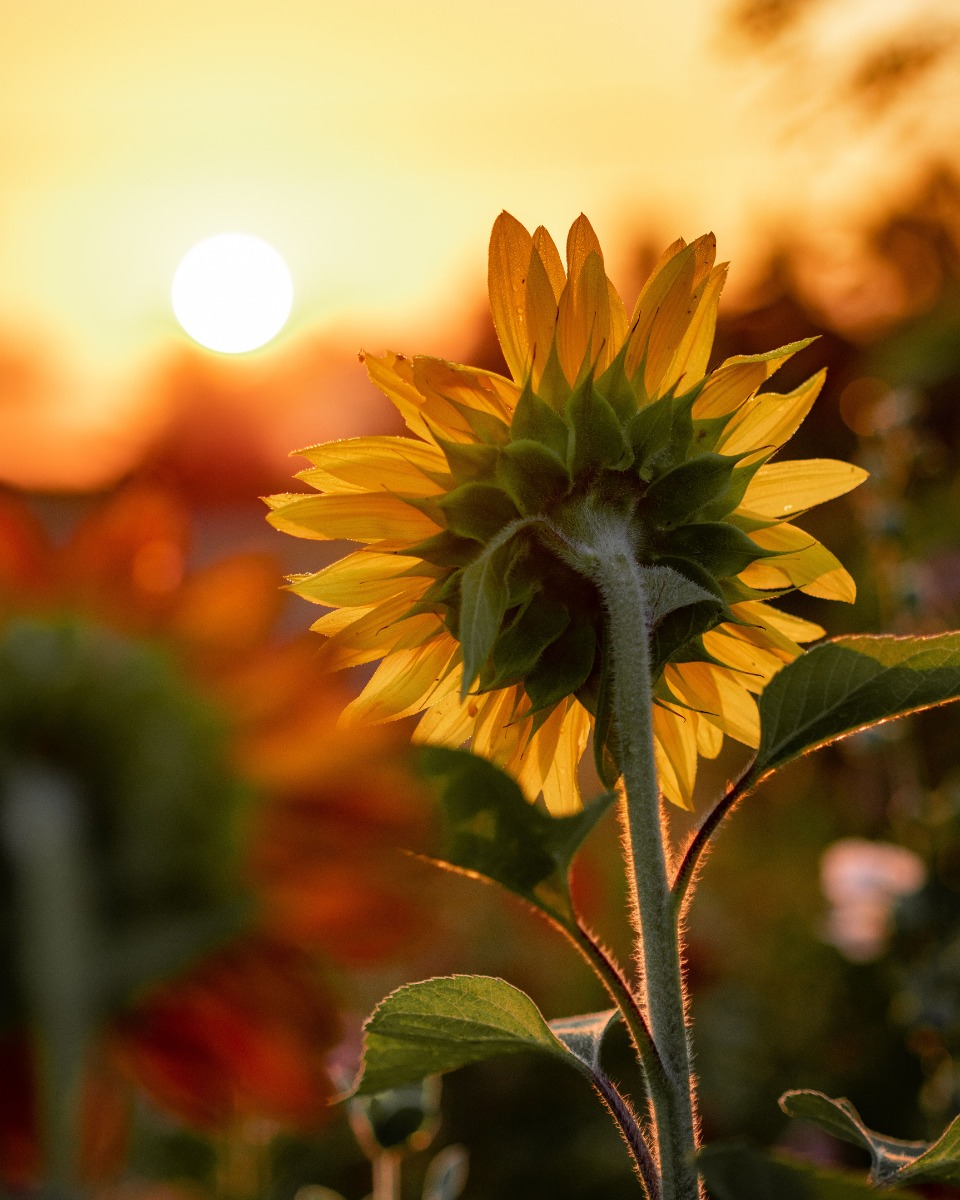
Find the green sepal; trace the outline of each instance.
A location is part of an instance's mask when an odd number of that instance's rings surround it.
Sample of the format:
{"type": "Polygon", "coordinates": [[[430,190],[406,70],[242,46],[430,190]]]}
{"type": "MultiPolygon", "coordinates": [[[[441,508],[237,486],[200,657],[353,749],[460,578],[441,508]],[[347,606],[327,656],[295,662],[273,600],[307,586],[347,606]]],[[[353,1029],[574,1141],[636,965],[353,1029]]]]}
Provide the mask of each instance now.
{"type": "Polygon", "coordinates": [[[655,475],[657,462],[670,443],[673,418],[673,397],[666,395],[643,408],[631,419],[626,428],[626,437],[633,450],[639,476],[648,483],[655,475]]]}
{"type": "Polygon", "coordinates": [[[626,342],[612,362],[596,382],[596,389],[610,405],[614,411],[621,425],[625,427],[638,414],[638,397],[625,372],[625,363],[629,343],[626,342]]]}
{"type": "Polygon", "coordinates": [[[526,604],[507,628],[502,631],[493,646],[487,672],[481,674],[481,690],[493,690],[522,682],[524,678],[536,665],[543,652],[563,634],[570,621],[570,615],[566,605],[541,592],[526,604]]]}
{"type": "Polygon", "coordinates": [[[572,482],[562,459],[541,443],[533,440],[519,440],[510,443],[501,453],[497,471],[497,480],[525,515],[532,515],[542,510],[545,503],[564,497],[572,482]]]}
{"type": "Polygon", "coordinates": [[[436,781],[444,826],[443,850],[434,860],[463,873],[489,879],[561,920],[574,919],[568,879],[570,867],[581,845],[616,797],[606,795],[570,817],[553,817],[528,802],[514,778],[487,760],[463,750],[426,746],[415,750],[417,771],[429,781],[436,781]]]}
{"type": "Polygon", "coordinates": [[[510,605],[509,570],[521,547],[511,537],[486,548],[482,554],[460,573],[460,588],[461,598],[457,635],[462,650],[463,666],[461,697],[465,697],[479,674],[500,632],[503,620],[510,605]]]}
{"type": "Polygon", "coordinates": [[[461,536],[449,530],[444,530],[408,548],[396,551],[399,555],[416,557],[441,568],[464,567],[474,560],[482,550],[482,543],[475,539],[461,536]]]}
{"type": "Polygon", "coordinates": [[[364,1026],[364,1048],[362,1073],[350,1094],[369,1095],[496,1056],[534,1050],[562,1060],[592,1080],[597,1075],[576,1052],[568,1048],[554,1032],[530,997],[500,978],[458,975],[431,979],[399,988],[382,1000],[364,1026]]]}
{"type": "Polygon", "coordinates": [[[522,391],[515,408],[510,430],[511,441],[537,441],[565,460],[568,442],[568,428],[562,417],[527,384],[522,391]]]}
{"type": "Polygon", "coordinates": [[[661,544],[667,555],[691,560],[715,577],[734,577],[756,560],[775,556],[778,552],[767,550],[757,545],[744,532],[725,522],[704,522],[684,525],[670,531],[663,538],[661,544]]]}
{"type": "Polygon", "coordinates": [[[709,601],[701,601],[668,613],[650,634],[651,673],[655,680],[670,661],[687,649],[693,651],[687,661],[704,660],[697,648],[697,639],[728,619],[727,609],[721,604],[709,601]]]}
{"type": "Polygon", "coordinates": [[[449,529],[460,536],[485,542],[496,536],[504,526],[517,519],[520,515],[515,505],[506,492],[492,483],[484,482],[473,482],[462,485],[438,500],[438,506],[449,529]]]}
{"type": "Polygon", "coordinates": [[[499,451],[496,447],[481,443],[464,443],[445,440],[435,435],[435,440],[444,454],[456,484],[474,481],[485,481],[492,478],[496,468],[499,451]]]}
{"type": "Polygon", "coordinates": [[[566,416],[570,429],[570,434],[566,458],[571,475],[575,479],[583,473],[608,468],[618,470],[627,468],[634,458],[614,409],[596,390],[592,376],[588,374],[576,387],[566,406],[566,416]]]}
{"type": "Polygon", "coordinates": [[[726,428],[734,414],[732,412],[721,416],[710,418],[692,418],[692,435],[690,447],[690,451],[697,454],[714,450],[720,437],[726,428]]]}
{"type": "Polygon", "coordinates": [[[720,588],[729,605],[733,605],[748,601],[769,601],[777,599],[796,590],[792,585],[779,589],[758,589],[750,587],[737,578],[726,578],[720,581],[720,588]]]}
{"type": "Polygon", "coordinates": [[[561,365],[556,346],[556,338],[554,337],[541,377],[539,385],[539,392],[544,401],[557,413],[562,412],[570,396],[572,390],[561,365]]]}
{"type": "Polygon", "coordinates": [[[592,623],[584,616],[574,613],[570,623],[561,635],[541,655],[536,665],[523,681],[531,706],[531,711],[536,713],[554,706],[567,696],[575,694],[590,676],[596,655],[597,639],[592,623]]]}
{"type": "Polygon", "coordinates": [[[427,612],[445,613],[450,607],[460,607],[460,571],[452,571],[433,582],[422,596],[404,614],[404,618],[427,612]]]}
{"type": "MultiPolygon", "coordinates": [[[[766,455],[753,463],[737,468],[732,472],[728,489],[717,496],[714,502],[705,507],[701,515],[702,520],[712,521],[727,518],[741,503],[751,481],[761,466],[766,462],[770,455],[766,455]]],[[[736,520],[737,526],[747,532],[760,528],[767,528],[772,523],[768,520],[736,520]]]]}
{"type": "Polygon", "coordinates": [[[702,454],[673,468],[652,482],[644,495],[643,504],[652,519],[660,526],[672,526],[682,523],[729,491],[735,467],[743,456],[726,456],[710,452],[702,454]]]}
{"type": "Polygon", "coordinates": [[[506,444],[509,439],[509,428],[501,419],[490,413],[482,411],[455,400],[447,396],[445,399],[457,410],[467,423],[472,433],[482,442],[488,445],[498,447],[506,444]]]}

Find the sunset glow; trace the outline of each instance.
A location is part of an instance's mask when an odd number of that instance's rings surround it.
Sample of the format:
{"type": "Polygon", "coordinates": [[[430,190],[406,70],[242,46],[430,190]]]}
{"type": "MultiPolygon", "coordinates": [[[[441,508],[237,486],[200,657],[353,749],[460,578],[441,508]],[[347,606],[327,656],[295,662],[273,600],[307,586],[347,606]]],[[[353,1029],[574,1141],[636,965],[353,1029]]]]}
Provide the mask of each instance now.
{"type": "Polygon", "coordinates": [[[261,239],[248,234],[229,232],[208,238],[194,246],[181,260],[172,282],[171,299],[175,315],[183,328],[193,339],[208,349],[229,354],[243,353],[257,349],[273,339],[286,323],[292,307],[293,287],[289,269],[279,253],[261,239]]]}

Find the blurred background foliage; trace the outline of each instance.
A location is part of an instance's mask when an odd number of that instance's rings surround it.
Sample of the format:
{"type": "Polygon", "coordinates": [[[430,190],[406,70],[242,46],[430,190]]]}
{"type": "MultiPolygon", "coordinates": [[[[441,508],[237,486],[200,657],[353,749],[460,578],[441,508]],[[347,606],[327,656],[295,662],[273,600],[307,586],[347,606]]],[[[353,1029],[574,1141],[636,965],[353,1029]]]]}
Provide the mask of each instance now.
{"type": "MultiPolygon", "coordinates": [[[[167,416],[100,471],[77,472],[62,425],[38,401],[30,416],[48,455],[31,477],[14,432],[38,378],[0,354],[0,678],[0,1170],[8,1193],[32,1195],[44,1180],[106,1200],[288,1199],[370,1192],[372,1160],[404,1151],[404,1197],[426,1196],[446,1169],[451,1197],[592,1200],[637,1194],[619,1138],[581,1079],[550,1063],[517,1058],[465,1069],[386,1116],[327,1104],[352,1078],[362,1017],[387,990],[414,977],[464,970],[502,975],[531,993],[549,1017],[607,1006],[592,978],[535,918],[481,885],[440,873],[399,851],[435,845],[434,817],[402,753],[408,728],[340,731],[335,719],[357,681],[322,667],[304,609],[277,590],[283,573],[315,567],[339,550],[270,536],[253,497],[288,485],[284,451],[315,420],[318,437],[395,430],[344,347],[306,341],[246,367],[185,350],[148,371],[147,391],[170,402],[167,416]]],[[[795,456],[850,458],[872,472],[868,485],[808,520],[859,581],[858,603],[843,611],[798,595],[789,604],[830,631],[928,632],[960,628],[960,178],[956,161],[958,18],[946,4],[867,28],[841,0],[748,0],[721,8],[708,28],[717,56],[765,68],[757,99],[780,123],[788,173],[822,155],[824,170],[872,145],[896,179],[861,208],[838,251],[833,228],[797,231],[783,215],[759,228],[748,279],[721,312],[714,361],[818,335],[773,381],[783,391],[826,364],[827,389],[793,442],[795,456]]],[[[775,1101],[791,1086],[848,1096],[872,1127],[906,1137],[932,1137],[960,1107],[960,769],[956,710],[947,708],[860,735],[795,764],[744,803],[716,844],[688,917],[690,979],[704,1136],[782,1145],[825,1162],[857,1162],[854,1152],[784,1118],[775,1101]]],[[[599,828],[576,875],[578,900],[623,961],[629,954],[614,821],[599,828]]],[[[493,330],[485,316],[408,347],[502,370],[493,330]]],[[[664,242],[634,225],[620,260],[629,301],[664,242]]],[[[700,811],[739,767],[735,748],[703,771],[700,811]]],[[[626,1045],[612,1041],[610,1071],[638,1094],[626,1045]]],[[[674,813],[678,842],[690,824],[674,813]]]]}

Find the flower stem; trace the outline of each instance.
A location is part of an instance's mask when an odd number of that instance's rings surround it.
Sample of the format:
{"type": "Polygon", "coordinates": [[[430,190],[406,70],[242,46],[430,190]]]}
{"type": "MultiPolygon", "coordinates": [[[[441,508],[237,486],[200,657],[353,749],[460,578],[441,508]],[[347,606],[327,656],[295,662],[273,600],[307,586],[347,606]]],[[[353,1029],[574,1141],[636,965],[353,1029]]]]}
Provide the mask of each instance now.
{"type": "Polygon", "coordinates": [[[652,1074],[648,1077],[655,1117],[664,1200],[696,1200],[700,1193],[694,1157],[696,1150],[692,1072],[685,1017],[685,1004],[678,931],[674,916],[660,817],[659,788],[654,757],[653,701],[646,594],[626,533],[597,520],[592,540],[591,574],[607,608],[612,657],[614,711],[619,734],[626,807],[626,834],[639,943],[638,950],[650,1033],[664,1069],[665,1081],[652,1074]]]}

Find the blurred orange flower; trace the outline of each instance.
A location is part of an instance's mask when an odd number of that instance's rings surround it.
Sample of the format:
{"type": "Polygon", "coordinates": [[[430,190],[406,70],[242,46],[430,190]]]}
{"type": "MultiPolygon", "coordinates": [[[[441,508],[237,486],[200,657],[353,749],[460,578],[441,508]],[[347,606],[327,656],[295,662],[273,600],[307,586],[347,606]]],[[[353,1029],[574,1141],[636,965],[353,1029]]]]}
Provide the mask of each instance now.
{"type": "MultiPolygon", "coordinates": [[[[183,973],[137,989],[113,1018],[102,1040],[109,1061],[165,1108],[200,1129],[220,1129],[249,1116],[302,1127],[321,1121],[332,1088],[321,1059],[338,1038],[337,1003],[318,979],[317,961],[356,965],[397,951],[422,924],[412,881],[406,881],[395,845],[420,843],[425,805],[402,757],[404,738],[388,730],[334,730],[338,713],[352,696],[319,666],[312,640],[278,642],[272,635],[283,596],[276,584],[282,570],[270,555],[244,552],[192,570],[188,564],[190,523],[182,507],[161,491],[138,489],[120,495],[85,519],[63,545],[54,544],[39,521],[16,499],[0,497],[0,632],[21,617],[76,615],[118,634],[161,646],[188,687],[212,708],[226,730],[230,766],[253,797],[241,817],[240,871],[255,908],[244,933],[193,962],[183,973]]],[[[12,1117],[14,1101],[0,1084],[0,1164],[11,1178],[33,1171],[30,1138],[12,1117]]],[[[86,1164],[92,1170],[105,1159],[101,1153],[86,1164]]]]}

